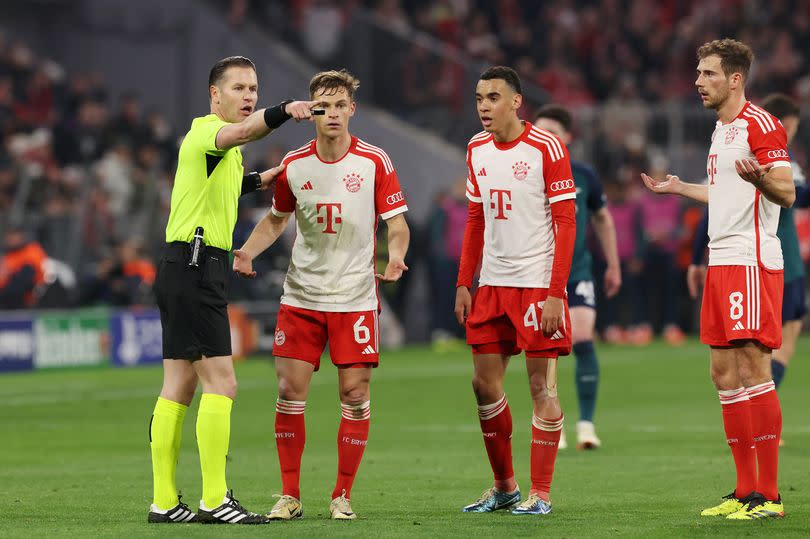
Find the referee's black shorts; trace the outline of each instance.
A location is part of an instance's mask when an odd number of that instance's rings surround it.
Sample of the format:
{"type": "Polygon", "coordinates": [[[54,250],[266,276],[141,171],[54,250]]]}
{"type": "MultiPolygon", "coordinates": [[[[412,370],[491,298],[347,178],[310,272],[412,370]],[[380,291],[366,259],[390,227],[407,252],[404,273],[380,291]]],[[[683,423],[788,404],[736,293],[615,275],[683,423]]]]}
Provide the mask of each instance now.
{"type": "Polygon", "coordinates": [[[163,358],[193,360],[203,357],[227,356],[231,355],[230,329],[227,311],[226,285],[229,274],[229,252],[207,245],[197,267],[189,267],[190,245],[183,242],[166,243],[164,254],[159,263],[154,288],[160,313],[162,329],[163,358]]]}

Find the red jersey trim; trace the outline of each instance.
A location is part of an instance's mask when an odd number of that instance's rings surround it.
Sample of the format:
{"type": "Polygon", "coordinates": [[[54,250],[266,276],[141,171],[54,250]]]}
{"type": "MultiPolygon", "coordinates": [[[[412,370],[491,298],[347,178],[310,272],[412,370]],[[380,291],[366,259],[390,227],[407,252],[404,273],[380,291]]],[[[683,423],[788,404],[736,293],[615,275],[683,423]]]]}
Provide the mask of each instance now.
{"type": "Polygon", "coordinates": [[[388,155],[383,149],[364,142],[364,141],[355,138],[356,142],[352,153],[368,158],[370,156],[376,157],[375,163],[379,166],[381,166],[386,175],[390,174],[394,171],[394,167],[388,155]]]}
{"type": "Polygon", "coordinates": [[[320,161],[325,164],[334,164],[338,163],[344,159],[348,154],[352,153],[352,149],[356,146],[357,140],[356,138],[352,136],[350,144],[347,150],[341,157],[334,161],[326,161],[318,154],[317,149],[317,143],[315,139],[311,143],[311,148],[312,152],[318,159],[320,161]]]}
{"type": "Polygon", "coordinates": [[[524,124],[524,128],[520,135],[515,139],[511,141],[502,143],[495,140],[493,135],[492,141],[497,150],[508,150],[515,147],[521,142],[526,140],[528,134],[532,128],[532,125],[527,122],[521,122],[524,124]]]}
{"type": "Polygon", "coordinates": [[[296,150],[291,151],[286,154],[282,161],[283,164],[287,165],[293,161],[306,157],[314,153],[315,138],[305,145],[301,147],[296,150]]]}

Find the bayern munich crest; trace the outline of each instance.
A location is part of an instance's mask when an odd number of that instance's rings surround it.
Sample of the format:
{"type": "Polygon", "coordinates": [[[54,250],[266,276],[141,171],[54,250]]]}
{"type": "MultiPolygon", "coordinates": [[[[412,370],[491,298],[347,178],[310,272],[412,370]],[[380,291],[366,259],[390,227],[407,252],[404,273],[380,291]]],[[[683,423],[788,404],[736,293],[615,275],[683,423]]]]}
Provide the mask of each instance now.
{"type": "Polygon", "coordinates": [[[725,137],[725,143],[726,145],[731,144],[734,140],[737,134],[738,130],[736,127],[732,126],[727,131],[725,137]]]}
{"type": "Polygon", "coordinates": [[[514,178],[521,181],[526,179],[531,168],[525,161],[519,161],[512,166],[514,178]]]}
{"type": "Polygon", "coordinates": [[[286,339],[286,335],[284,331],[280,329],[276,331],[274,341],[276,346],[281,346],[285,343],[286,339]]]}
{"type": "Polygon", "coordinates": [[[352,193],[356,192],[360,189],[363,178],[359,174],[355,173],[349,173],[343,180],[347,190],[352,193]]]}

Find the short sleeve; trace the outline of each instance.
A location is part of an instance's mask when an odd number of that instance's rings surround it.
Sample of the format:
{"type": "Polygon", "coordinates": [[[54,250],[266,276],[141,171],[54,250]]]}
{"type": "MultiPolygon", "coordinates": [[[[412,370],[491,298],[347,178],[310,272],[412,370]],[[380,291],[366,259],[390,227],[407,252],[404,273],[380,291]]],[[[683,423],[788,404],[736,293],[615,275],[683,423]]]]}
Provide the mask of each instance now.
{"type": "Polygon", "coordinates": [[[567,149],[560,139],[553,135],[547,134],[543,141],[543,175],[546,193],[550,204],[576,198],[576,189],[571,168],[570,159],[567,149]]]}
{"type": "Polygon", "coordinates": [[[221,150],[216,147],[216,138],[219,130],[229,124],[214,115],[212,115],[196,120],[193,128],[195,140],[200,147],[200,149],[206,153],[219,155],[223,154],[228,150],[221,150]]]}
{"type": "Polygon", "coordinates": [[[751,151],[761,166],[772,163],[774,168],[779,167],[790,167],[790,158],[787,151],[787,138],[785,129],[779,120],[763,111],[759,112],[753,108],[745,114],[749,122],[748,132],[751,151]]]}
{"type": "Polygon", "coordinates": [[[376,163],[375,188],[375,205],[377,214],[385,220],[395,216],[408,210],[405,198],[400,186],[395,169],[386,167],[386,163],[376,163]]]}
{"type": "Polygon", "coordinates": [[[295,209],[296,199],[290,188],[286,169],[281,172],[277,178],[271,209],[271,212],[277,217],[284,217],[291,214],[295,209]]]}
{"type": "Polygon", "coordinates": [[[586,170],[586,175],[588,186],[588,195],[586,203],[588,209],[591,213],[595,213],[605,206],[606,202],[606,198],[600,181],[596,174],[593,170],[586,170]]]}
{"type": "Polygon", "coordinates": [[[472,165],[471,158],[471,149],[468,147],[466,159],[467,169],[466,196],[471,202],[482,203],[482,200],[479,188],[472,165]]]}

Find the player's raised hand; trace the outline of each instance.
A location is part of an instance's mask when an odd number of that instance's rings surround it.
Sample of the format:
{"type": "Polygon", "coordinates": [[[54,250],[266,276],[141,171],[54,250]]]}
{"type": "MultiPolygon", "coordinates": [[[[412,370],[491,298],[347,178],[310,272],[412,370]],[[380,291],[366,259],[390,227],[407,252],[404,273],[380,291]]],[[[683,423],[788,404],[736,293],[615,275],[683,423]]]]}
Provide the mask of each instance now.
{"type": "Polygon", "coordinates": [[[261,185],[260,190],[264,191],[270,188],[274,184],[276,180],[278,175],[283,171],[286,165],[281,164],[277,166],[264,171],[260,173],[261,179],[261,185]]]}
{"type": "Polygon", "coordinates": [[[665,180],[661,181],[656,180],[645,173],[641,173],[642,181],[649,190],[658,194],[680,194],[681,190],[682,184],[678,176],[667,174],[665,180]]]}
{"type": "Polygon", "coordinates": [[[389,261],[384,274],[375,274],[376,278],[384,282],[394,282],[400,279],[403,273],[409,269],[404,263],[404,261],[394,259],[389,261]]]}
{"type": "Polygon", "coordinates": [[[457,289],[455,304],[455,315],[460,325],[464,326],[468,315],[471,309],[471,303],[472,301],[469,289],[465,286],[459,286],[457,289]]]}
{"type": "Polygon", "coordinates": [[[618,293],[622,283],[621,274],[621,269],[619,266],[611,267],[609,266],[606,270],[604,276],[604,280],[605,294],[607,298],[612,298],[618,293]]]}
{"type": "Polygon", "coordinates": [[[760,166],[756,160],[751,158],[745,158],[747,159],[736,160],[734,165],[739,176],[744,180],[755,185],[760,182],[765,175],[773,168],[773,163],[768,163],[764,166],[760,166]]]}
{"type": "Polygon", "coordinates": [[[696,265],[692,264],[688,267],[687,274],[687,282],[689,294],[692,299],[697,299],[699,294],[700,288],[705,281],[707,269],[705,265],[696,265]]]}
{"type": "Polygon", "coordinates": [[[542,308],[541,323],[541,328],[545,337],[550,338],[561,327],[563,327],[563,322],[564,308],[562,299],[551,296],[548,296],[542,308]]]}
{"type": "Polygon", "coordinates": [[[252,279],[256,277],[256,273],[252,267],[252,259],[248,254],[241,250],[234,250],[233,253],[234,258],[233,263],[233,270],[242,277],[252,279]]]}
{"type": "Polygon", "coordinates": [[[317,101],[294,101],[285,105],[285,112],[298,122],[299,121],[304,119],[311,120],[313,115],[312,110],[319,102],[317,101]]]}

